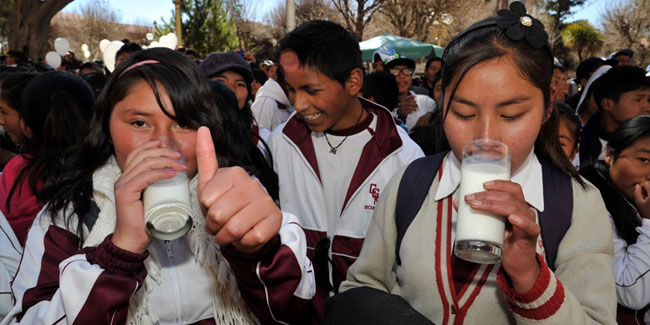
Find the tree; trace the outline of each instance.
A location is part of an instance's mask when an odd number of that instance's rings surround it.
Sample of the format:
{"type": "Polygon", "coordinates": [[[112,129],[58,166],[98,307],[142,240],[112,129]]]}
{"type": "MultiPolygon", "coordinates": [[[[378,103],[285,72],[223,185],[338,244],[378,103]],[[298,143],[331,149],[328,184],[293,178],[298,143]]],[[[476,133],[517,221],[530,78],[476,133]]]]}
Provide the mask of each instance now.
{"type": "MultiPolygon", "coordinates": [[[[295,4],[296,16],[296,24],[297,26],[307,21],[316,19],[327,20],[339,23],[342,23],[338,12],[323,0],[297,0],[295,4]]],[[[280,3],[272,12],[269,18],[269,24],[273,27],[272,35],[276,40],[281,38],[287,33],[286,20],[286,3],[280,3]]]]}
{"type": "Polygon", "coordinates": [[[119,33],[117,25],[121,20],[118,12],[112,9],[106,0],[95,0],[81,5],[78,11],[79,15],[75,17],[76,26],[83,26],[83,28],[78,28],[70,31],[74,40],[88,45],[92,57],[100,56],[99,43],[102,39],[107,39],[111,40],[113,35],[119,33]]]}
{"type": "Polygon", "coordinates": [[[0,6],[0,42],[7,41],[9,37],[10,30],[11,30],[10,26],[10,21],[14,8],[14,0],[4,0],[2,6],[0,6]]]}
{"type": "Polygon", "coordinates": [[[585,58],[596,52],[602,44],[601,35],[599,31],[585,20],[580,20],[569,25],[563,29],[561,34],[564,44],[576,51],[579,61],[581,61],[585,58]]]}
{"type": "Polygon", "coordinates": [[[453,23],[457,10],[462,7],[463,1],[433,0],[384,0],[380,9],[381,14],[386,16],[397,31],[399,36],[410,38],[414,37],[421,41],[427,41],[429,38],[431,27],[435,25],[447,26],[453,23]]]}
{"type": "Polygon", "coordinates": [[[578,6],[582,6],[587,0],[545,0],[545,12],[549,18],[545,20],[546,26],[546,30],[549,36],[549,41],[551,46],[555,47],[556,43],[561,40],[561,32],[566,26],[566,19],[572,15],[572,9],[578,6]]]}
{"type": "Polygon", "coordinates": [[[637,63],[647,63],[650,58],[650,0],[631,0],[610,8],[605,11],[602,17],[604,30],[605,47],[609,53],[614,52],[623,48],[629,48],[634,50],[635,54],[634,58],[637,63]]]}
{"type": "Polygon", "coordinates": [[[363,33],[366,26],[371,21],[372,17],[380,8],[384,0],[331,0],[334,6],[341,15],[346,26],[346,28],[354,34],[358,40],[363,40],[363,33]]]}
{"type": "MultiPolygon", "coordinates": [[[[182,17],[184,17],[181,27],[184,47],[196,50],[200,55],[206,55],[212,52],[229,50],[237,47],[237,38],[233,21],[227,14],[224,4],[221,0],[182,0],[181,7],[182,17]]],[[[162,18],[162,24],[154,23],[156,30],[156,35],[160,36],[176,30],[175,23],[175,10],[172,10],[172,16],[168,23],[162,18]]]]}
{"type": "Polygon", "coordinates": [[[9,49],[21,51],[32,60],[36,60],[47,52],[49,46],[48,41],[50,34],[50,22],[53,16],[73,0],[50,0],[46,1],[36,0],[14,0],[14,11],[9,25],[13,27],[9,34],[9,49]]]}

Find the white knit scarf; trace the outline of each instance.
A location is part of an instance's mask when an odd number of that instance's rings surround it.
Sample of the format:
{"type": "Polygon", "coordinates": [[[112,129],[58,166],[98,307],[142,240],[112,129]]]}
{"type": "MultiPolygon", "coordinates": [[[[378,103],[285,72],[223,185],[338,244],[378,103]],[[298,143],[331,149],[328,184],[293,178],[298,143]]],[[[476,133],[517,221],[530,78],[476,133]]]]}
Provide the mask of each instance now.
{"type": "MultiPolygon", "coordinates": [[[[258,322],[241,297],[234,275],[227,261],[222,255],[218,246],[214,241],[214,237],[206,232],[205,219],[202,214],[196,193],[198,177],[194,177],[190,183],[191,202],[193,226],[184,237],[197,263],[203,267],[210,275],[212,292],[213,314],[217,324],[254,324],[258,322]]],[[[114,232],[116,221],[114,190],[114,183],[122,173],[113,155],[105,165],[96,170],[93,175],[93,197],[100,210],[98,218],[84,243],[84,247],[99,245],[108,235],[114,232]]],[[[144,262],[147,273],[143,287],[136,292],[129,301],[128,317],[127,324],[156,324],[159,320],[156,310],[151,304],[150,295],[154,287],[160,284],[161,278],[161,267],[160,260],[151,246],[148,250],[150,255],[144,262]]]]}

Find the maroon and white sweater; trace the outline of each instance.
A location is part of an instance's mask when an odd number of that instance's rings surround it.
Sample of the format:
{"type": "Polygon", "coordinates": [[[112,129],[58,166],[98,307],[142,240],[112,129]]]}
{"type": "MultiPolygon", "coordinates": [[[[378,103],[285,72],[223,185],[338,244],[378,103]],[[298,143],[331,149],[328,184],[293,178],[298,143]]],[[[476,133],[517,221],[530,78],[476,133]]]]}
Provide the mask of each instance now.
{"type": "MultiPolygon", "coordinates": [[[[309,260],[305,258],[306,248],[304,235],[294,216],[284,213],[281,231],[255,256],[242,256],[230,246],[219,249],[211,239],[206,246],[196,245],[196,238],[202,236],[196,226],[199,218],[194,218],[195,226],[186,236],[173,241],[154,240],[145,254],[137,254],[123,250],[112,244],[110,232],[99,239],[100,244],[83,248],[80,238],[66,228],[59,214],[54,217],[43,211],[36,218],[30,230],[22,259],[12,286],[14,306],[2,323],[45,324],[65,323],[76,324],[105,323],[109,324],[138,323],[183,324],[232,324],[271,323],[295,318],[293,307],[308,303],[315,291],[312,268],[309,260]]],[[[94,174],[94,198],[100,208],[99,217],[91,230],[82,226],[87,244],[100,228],[114,229],[114,218],[111,182],[98,183],[94,174]]],[[[76,218],[73,218],[69,229],[76,229],[76,218]]],[[[194,179],[190,188],[196,185],[194,179]]]]}

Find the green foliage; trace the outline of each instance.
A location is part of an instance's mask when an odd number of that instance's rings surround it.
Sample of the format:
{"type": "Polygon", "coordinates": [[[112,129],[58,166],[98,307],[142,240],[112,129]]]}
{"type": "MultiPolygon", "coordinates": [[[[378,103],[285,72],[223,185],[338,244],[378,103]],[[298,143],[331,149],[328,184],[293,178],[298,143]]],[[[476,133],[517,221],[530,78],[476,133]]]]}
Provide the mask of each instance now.
{"type": "Polygon", "coordinates": [[[546,9],[548,12],[554,19],[556,23],[564,23],[566,18],[572,14],[571,9],[576,6],[582,6],[586,1],[584,0],[546,0],[546,9]]]}
{"type": "MultiPolygon", "coordinates": [[[[200,56],[205,56],[213,52],[237,48],[238,42],[233,20],[228,15],[221,0],[182,0],[181,4],[182,22],[182,38],[184,47],[193,49],[198,52],[200,56]]],[[[172,10],[171,17],[168,22],[161,18],[163,24],[153,23],[156,30],[156,35],[160,36],[171,32],[175,32],[175,10],[172,10]]]]}
{"type": "Polygon", "coordinates": [[[596,52],[602,44],[602,34],[586,20],[580,20],[566,26],[562,31],[562,39],[565,45],[576,51],[580,62],[591,53],[596,52]]]}

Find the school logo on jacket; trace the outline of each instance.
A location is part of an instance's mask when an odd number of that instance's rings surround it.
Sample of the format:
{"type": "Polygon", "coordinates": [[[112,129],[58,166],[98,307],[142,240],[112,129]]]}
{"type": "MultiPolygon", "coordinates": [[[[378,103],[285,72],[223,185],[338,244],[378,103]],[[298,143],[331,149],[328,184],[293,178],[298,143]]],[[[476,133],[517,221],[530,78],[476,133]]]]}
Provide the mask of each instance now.
{"type": "Polygon", "coordinates": [[[366,205],[365,208],[367,210],[374,210],[374,206],[375,206],[380,195],[380,190],[377,184],[372,183],[369,188],[369,192],[374,201],[373,205],[366,205]]]}

